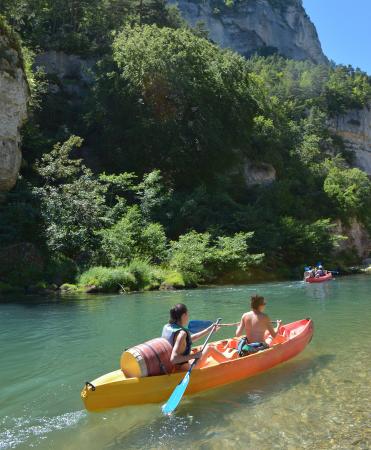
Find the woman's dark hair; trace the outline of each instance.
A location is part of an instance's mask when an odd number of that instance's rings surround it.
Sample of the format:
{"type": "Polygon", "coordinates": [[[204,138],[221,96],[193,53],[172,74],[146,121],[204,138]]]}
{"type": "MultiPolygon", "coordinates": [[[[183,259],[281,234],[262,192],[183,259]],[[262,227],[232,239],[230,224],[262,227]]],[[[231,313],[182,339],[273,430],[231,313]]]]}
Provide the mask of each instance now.
{"type": "Polygon", "coordinates": [[[265,304],[265,300],[263,296],[255,295],[251,297],[251,309],[257,311],[259,307],[260,306],[264,304],[265,304]]]}
{"type": "Polygon", "coordinates": [[[170,309],[170,318],[169,323],[176,323],[180,322],[182,315],[188,311],[186,305],[185,305],[181,303],[179,304],[177,304],[170,309]]]}

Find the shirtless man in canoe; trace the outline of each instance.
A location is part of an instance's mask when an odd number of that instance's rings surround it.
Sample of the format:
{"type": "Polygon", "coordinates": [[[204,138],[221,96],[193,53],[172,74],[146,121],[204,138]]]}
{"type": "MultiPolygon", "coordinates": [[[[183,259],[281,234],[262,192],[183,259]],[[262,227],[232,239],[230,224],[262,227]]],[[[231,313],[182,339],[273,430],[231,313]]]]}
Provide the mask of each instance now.
{"type": "Polygon", "coordinates": [[[272,338],[275,338],[281,325],[282,321],[278,319],[276,328],[273,328],[271,320],[264,312],[266,304],[264,297],[257,295],[251,297],[251,311],[244,313],[237,327],[236,334],[237,337],[246,336],[249,343],[259,342],[264,343],[266,331],[268,331],[272,338]]]}

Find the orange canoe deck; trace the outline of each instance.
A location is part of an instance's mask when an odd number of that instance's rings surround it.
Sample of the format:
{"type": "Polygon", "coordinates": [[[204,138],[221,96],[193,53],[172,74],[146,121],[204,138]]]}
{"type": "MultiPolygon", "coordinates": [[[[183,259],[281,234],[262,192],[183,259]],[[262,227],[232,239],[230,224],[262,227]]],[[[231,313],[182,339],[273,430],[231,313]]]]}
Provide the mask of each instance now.
{"type": "MultiPolygon", "coordinates": [[[[273,341],[269,349],[243,357],[238,357],[236,347],[239,338],[228,339],[214,342],[213,345],[225,355],[225,362],[217,362],[209,357],[204,367],[194,368],[185,396],[227,384],[253,376],[268,370],[292,358],[301,352],[311,340],[313,333],[313,322],[309,319],[305,319],[282,326],[279,335],[273,341]]],[[[168,399],[174,389],[184,376],[184,372],[141,378],[126,378],[121,370],[116,370],[94,380],[82,389],[81,396],[87,410],[96,411],[129,405],[164,402],[168,399]]]]}

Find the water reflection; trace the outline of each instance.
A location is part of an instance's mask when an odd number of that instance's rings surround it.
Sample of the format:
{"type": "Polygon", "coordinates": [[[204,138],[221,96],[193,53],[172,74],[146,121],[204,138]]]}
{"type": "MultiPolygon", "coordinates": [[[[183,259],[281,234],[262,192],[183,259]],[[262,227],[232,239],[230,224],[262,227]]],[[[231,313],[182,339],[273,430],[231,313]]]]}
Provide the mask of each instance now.
{"type": "MultiPolygon", "coordinates": [[[[123,432],[112,440],[106,448],[112,450],[127,448],[133,449],[186,448],[189,435],[205,436],[206,440],[218,438],[218,434],[224,435],[225,428],[233,428],[235,412],[239,410],[242,416],[237,423],[239,427],[245,422],[244,417],[246,413],[246,423],[250,424],[253,432],[254,426],[251,414],[253,410],[260,409],[264,402],[269,403],[272,397],[279,395],[285,395],[285,391],[295,390],[295,386],[300,385],[303,390],[315,374],[334,360],[335,356],[331,354],[325,354],[316,357],[294,360],[265,374],[221,388],[190,397],[184,398],[178,410],[173,416],[165,417],[161,415],[159,406],[157,416],[150,422],[123,432]],[[222,417],[223,423],[222,430],[217,430],[221,427],[217,425],[222,417]]],[[[208,449],[207,442],[198,442],[208,449]]]]}
{"type": "MultiPolygon", "coordinates": [[[[283,449],[370,449],[368,424],[369,420],[371,362],[368,345],[370,333],[370,277],[343,277],[318,286],[298,282],[230,287],[178,292],[156,292],[123,296],[92,296],[64,298],[20,297],[7,302],[0,302],[0,376],[1,390],[0,449],[35,447],[39,450],[114,449],[148,448],[222,450],[231,449],[258,450],[283,449]],[[184,399],[176,415],[169,419],[161,416],[159,405],[145,405],[92,414],[83,411],[79,393],[84,381],[118,368],[121,349],[158,335],[173,303],[183,301],[188,305],[193,318],[212,319],[221,316],[226,322],[238,320],[249,304],[249,296],[257,291],[268,298],[268,311],[272,318],[281,318],[286,322],[312,316],[315,326],[314,338],[306,350],[295,359],[258,377],[184,399]]],[[[218,339],[228,337],[232,330],[219,330],[218,339]]]]}
{"type": "Polygon", "coordinates": [[[332,292],[332,288],[331,283],[334,281],[328,281],[330,282],[316,283],[309,284],[311,283],[305,283],[305,293],[308,298],[323,300],[331,298],[332,292]]]}

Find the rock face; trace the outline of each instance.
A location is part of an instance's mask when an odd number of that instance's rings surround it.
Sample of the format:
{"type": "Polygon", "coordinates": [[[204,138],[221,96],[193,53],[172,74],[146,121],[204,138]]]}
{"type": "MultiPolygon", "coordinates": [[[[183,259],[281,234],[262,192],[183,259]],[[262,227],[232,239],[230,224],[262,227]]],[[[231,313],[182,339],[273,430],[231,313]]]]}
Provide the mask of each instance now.
{"type": "Polygon", "coordinates": [[[329,122],[330,130],[342,138],[344,142],[346,149],[354,152],[354,165],[371,175],[371,105],[360,110],[352,110],[343,115],[336,117],[329,122]]]}
{"type": "Polygon", "coordinates": [[[45,73],[56,77],[59,83],[49,83],[49,88],[52,93],[57,93],[63,90],[63,92],[73,97],[83,97],[86,92],[87,86],[91,84],[93,80],[91,69],[92,69],[96,61],[95,59],[83,59],[76,55],[59,52],[53,50],[42,53],[36,56],[34,65],[43,69],[45,73]]]}
{"type": "Polygon", "coordinates": [[[229,7],[224,0],[170,0],[170,3],[177,4],[184,18],[193,26],[199,21],[204,23],[211,39],[222,47],[230,48],[245,56],[249,56],[256,52],[267,54],[275,52],[292,59],[302,60],[307,59],[317,63],[326,63],[327,59],[322,51],[316,30],[303,8],[302,0],[234,0],[229,7]]]}
{"type": "Polygon", "coordinates": [[[271,165],[266,163],[258,163],[245,162],[243,169],[243,173],[246,186],[255,186],[257,185],[266,186],[273,183],[276,179],[276,172],[275,168],[271,165]]]}
{"type": "Polygon", "coordinates": [[[340,242],[339,246],[337,251],[351,250],[355,250],[359,258],[366,258],[370,256],[371,250],[371,238],[363,225],[354,218],[350,220],[349,225],[344,225],[339,219],[336,223],[332,231],[335,234],[346,236],[348,239],[340,242]]]}
{"type": "Polygon", "coordinates": [[[24,242],[7,246],[0,249],[0,281],[3,280],[7,281],[8,274],[13,274],[13,278],[17,278],[19,274],[24,273],[25,271],[37,273],[42,271],[44,267],[44,261],[41,252],[31,243],[24,242]]]}
{"type": "Polygon", "coordinates": [[[22,158],[20,147],[20,128],[27,116],[27,104],[29,92],[28,86],[24,72],[21,57],[18,52],[11,37],[6,34],[4,30],[0,29],[0,192],[4,192],[9,190],[15,185],[20,167],[22,158]]]}

